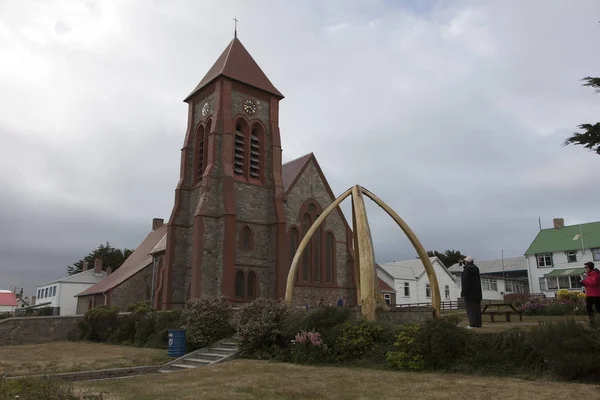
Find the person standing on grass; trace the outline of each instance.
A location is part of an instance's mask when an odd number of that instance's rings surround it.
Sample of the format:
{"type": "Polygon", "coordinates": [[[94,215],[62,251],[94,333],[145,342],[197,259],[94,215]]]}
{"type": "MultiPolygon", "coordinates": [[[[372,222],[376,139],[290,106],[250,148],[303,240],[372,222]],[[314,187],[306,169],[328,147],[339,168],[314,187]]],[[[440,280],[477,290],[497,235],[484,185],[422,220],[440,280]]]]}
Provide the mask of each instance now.
{"type": "Polygon", "coordinates": [[[594,262],[585,262],[584,267],[587,274],[581,283],[585,287],[586,299],[586,307],[589,317],[590,323],[594,323],[595,316],[593,309],[595,305],[597,311],[600,312],[600,272],[594,268],[594,262]]]}
{"type": "Polygon", "coordinates": [[[462,285],[461,296],[465,302],[469,323],[468,329],[482,327],[482,314],[481,310],[482,290],[479,268],[474,263],[472,256],[468,256],[460,262],[464,268],[461,277],[461,287],[462,285]]]}

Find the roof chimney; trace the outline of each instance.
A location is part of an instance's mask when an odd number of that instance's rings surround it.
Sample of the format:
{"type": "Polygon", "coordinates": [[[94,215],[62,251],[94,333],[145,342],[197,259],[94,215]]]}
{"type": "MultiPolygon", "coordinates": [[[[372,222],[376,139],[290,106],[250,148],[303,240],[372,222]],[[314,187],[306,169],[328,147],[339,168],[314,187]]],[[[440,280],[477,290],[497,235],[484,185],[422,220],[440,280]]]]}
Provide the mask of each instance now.
{"type": "Polygon", "coordinates": [[[106,276],[109,276],[112,272],[112,268],[110,267],[109,266],[106,270],[106,276]]]}
{"type": "Polygon", "coordinates": [[[152,229],[153,231],[157,229],[164,224],[164,219],[160,218],[154,218],[152,222],[152,229]]]}
{"type": "Polygon", "coordinates": [[[558,230],[562,228],[564,228],[564,219],[562,218],[555,218],[554,220],[553,218],[554,229],[558,230]]]}
{"type": "Polygon", "coordinates": [[[89,265],[87,261],[85,261],[83,262],[82,271],[87,271],[88,269],[88,265],[89,265]]]}
{"type": "Polygon", "coordinates": [[[95,260],[94,273],[96,274],[100,274],[102,271],[102,259],[100,258],[96,258],[95,260]]]}

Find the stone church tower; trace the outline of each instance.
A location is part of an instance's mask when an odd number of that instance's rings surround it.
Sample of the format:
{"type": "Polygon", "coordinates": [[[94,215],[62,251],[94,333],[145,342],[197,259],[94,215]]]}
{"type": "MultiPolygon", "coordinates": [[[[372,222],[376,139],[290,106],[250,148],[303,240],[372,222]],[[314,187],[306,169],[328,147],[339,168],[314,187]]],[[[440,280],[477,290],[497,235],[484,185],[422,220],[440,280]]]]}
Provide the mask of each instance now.
{"type": "MultiPolygon", "coordinates": [[[[287,275],[285,246],[286,224],[283,206],[282,154],[278,120],[279,101],[284,97],[269,80],[236,36],[185,101],[189,106],[187,130],[181,158],[180,179],[176,189],[174,206],[167,230],[165,284],[161,301],[166,309],[201,295],[222,295],[234,300],[236,296],[236,269],[243,268],[247,279],[257,280],[256,284],[245,284],[243,289],[255,288],[268,297],[283,297],[287,275]]],[[[249,293],[252,298],[258,293],[249,293]]]]}

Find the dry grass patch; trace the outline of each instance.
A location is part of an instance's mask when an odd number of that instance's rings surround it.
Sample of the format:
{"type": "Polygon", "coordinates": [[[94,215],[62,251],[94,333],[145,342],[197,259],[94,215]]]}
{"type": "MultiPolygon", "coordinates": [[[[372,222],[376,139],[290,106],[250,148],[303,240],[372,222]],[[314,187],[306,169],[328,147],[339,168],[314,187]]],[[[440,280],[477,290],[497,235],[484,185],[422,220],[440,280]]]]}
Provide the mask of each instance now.
{"type": "Polygon", "coordinates": [[[166,354],[168,350],[130,347],[84,342],[52,342],[41,344],[5,346],[0,347],[0,370],[4,370],[9,376],[49,373],[82,371],[112,368],[162,364],[172,359],[166,354]]]}
{"type": "Polygon", "coordinates": [[[391,399],[404,398],[429,400],[434,399],[518,399],[537,400],[553,398],[599,398],[600,388],[591,385],[485,377],[478,377],[449,374],[409,373],[350,368],[302,366],[298,365],[247,360],[238,360],[232,362],[167,374],[154,374],[133,378],[99,382],[92,384],[79,384],[79,387],[106,393],[106,399],[121,400],[195,399],[212,400],[235,399],[239,400],[248,399],[296,400],[301,399],[391,399]]]}

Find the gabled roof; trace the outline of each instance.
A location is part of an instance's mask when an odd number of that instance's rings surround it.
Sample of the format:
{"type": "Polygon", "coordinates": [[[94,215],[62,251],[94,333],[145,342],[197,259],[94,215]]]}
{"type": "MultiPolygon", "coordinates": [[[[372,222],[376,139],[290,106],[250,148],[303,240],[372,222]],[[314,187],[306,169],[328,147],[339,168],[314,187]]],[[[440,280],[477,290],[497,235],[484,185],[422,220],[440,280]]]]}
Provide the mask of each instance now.
{"type": "MultiPolygon", "coordinates": [[[[384,264],[380,264],[381,268],[396,279],[407,280],[416,280],[426,273],[422,261],[419,259],[410,259],[412,260],[400,261],[396,261],[384,264]]],[[[438,263],[447,273],[453,280],[455,280],[454,276],[450,272],[440,260],[438,257],[429,257],[432,264],[438,263]]]]}
{"type": "Polygon", "coordinates": [[[164,224],[155,230],[150,232],[147,236],[137,248],[117,270],[98,283],[84,291],[76,296],[82,296],[105,292],[117,286],[137,273],[147,266],[152,263],[152,257],[149,253],[163,237],[166,233],[167,225],[164,224]]]}
{"type": "Polygon", "coordinates": [[[560,251],[578,250],[585,246],[586,249],[593,248],[600,248],[600,221],[596,222],[588,223],[577,225],[572,225],[557,229],[552,228],[541,230],[538,234],[525,253],[525,255],[530,255],[560,251]]]}
{"type": "Polygon", "coordinates": [[[193,92],[188,95],[184,101],[186,101],[192,96],[219,76],[223,76],[249,85],[267,92],[279,97],[284,98],[283,94],[276,89],[237,37],[234,37],[212,67],[196,87],[193,92]]]}
{"type": "Polygon", "coordinates": [[[395,290],[391,287],[384,281],[380,278],[378,278],[379,282],[379,288],[381,292],[394,292],[395,294],[395,290]]]}
{"type": "Polygon", "coordinates": [[[164,235],[149,253],[149,254],[153,254],[161,252],[166,250],[167,234],[165,233],[164,235]]]}
{"type": "Polygon", "coordinates": [[[10,291],[4,290],[0,290],[0,306],[9,306],[16,307],[17,305],[16,301],[16,297],[14,293],[10,291]]]}
{"type": "MultiPolygon", "coordinates": [[[[475,260],[474,263],[479,269],[481,274],[499,273],[503,272],[527,270],[527,261],[526,257],[522,256],[518,257],[493,260],[482,260],[484,261],[475,260]]],[[[460,273],[463,271],[463,267],[457,263],[448,268],[452,273],[460,273]]]]}
{"type": "Polygon", "coordinates": [[[290,161],[282,165],[282,178],[284,190],[287,192],[288,190],[297,179],[306,164],[307,164],[311,157],[315,157],[312,152],[307,154],[290,161]]]}
{"type": "Polygon", "coordinates": [[[96,274],[93,267],[92,268],[69,276],[63,277],[53,281],[38,285],[38,288],[41,287],[57,283],[81,283],[94,284],[98,282],[106,277],[106,272],[104,271],[98,274],[96,274]]]}

